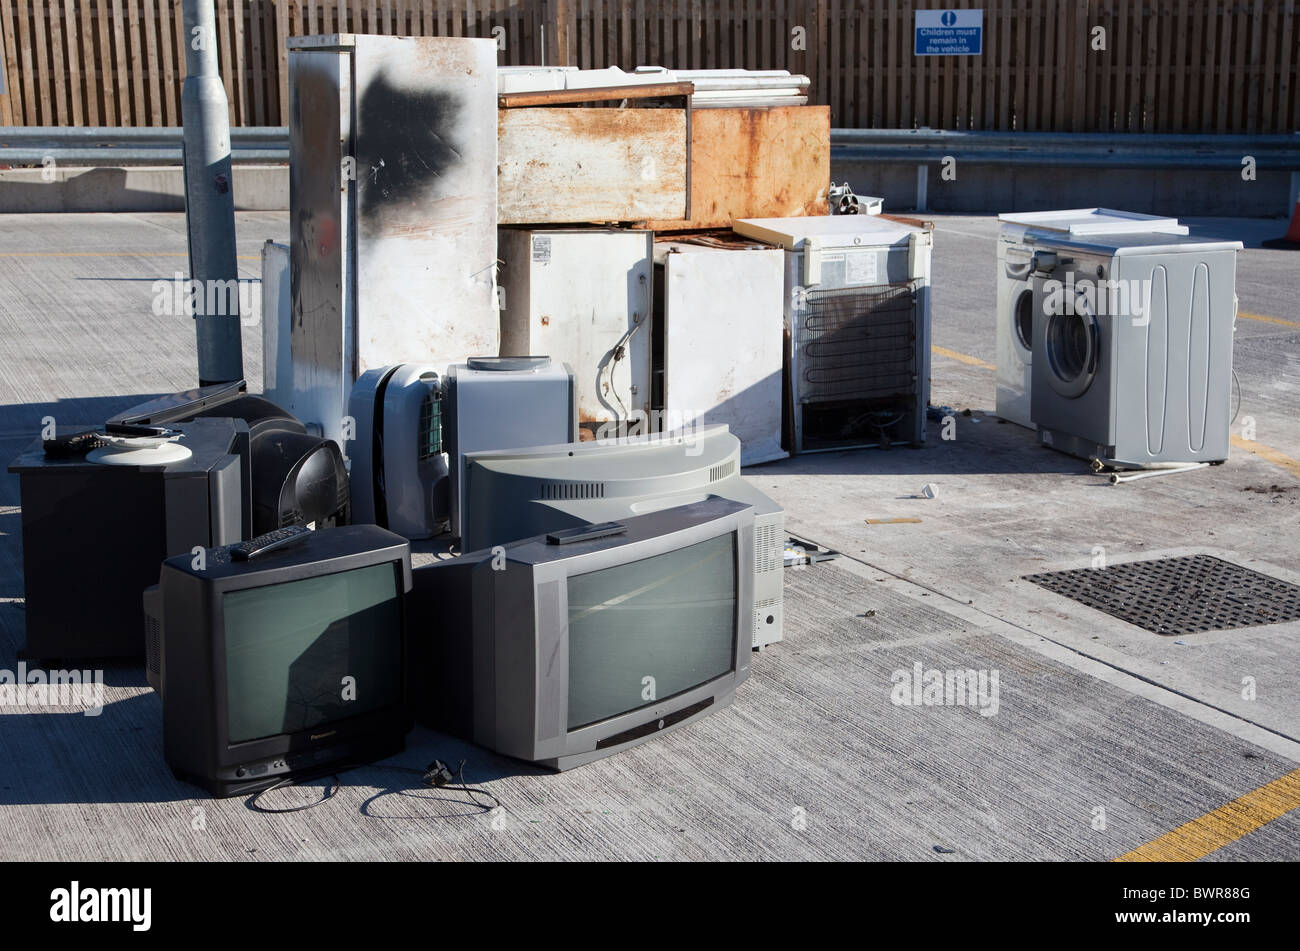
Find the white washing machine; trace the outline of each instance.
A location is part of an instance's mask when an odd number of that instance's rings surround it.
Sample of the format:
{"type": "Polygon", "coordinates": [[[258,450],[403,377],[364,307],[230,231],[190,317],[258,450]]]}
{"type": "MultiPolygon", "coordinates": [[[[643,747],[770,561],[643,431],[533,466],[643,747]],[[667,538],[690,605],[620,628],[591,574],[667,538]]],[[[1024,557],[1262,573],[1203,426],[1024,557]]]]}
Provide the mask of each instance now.
{"type": "Polygon", "coordinates": [[[1099,208],[1086,208],[1055,211],[999,214],[1001,224],[997,246],[996,355],[997,374],[995,411],[1000,418],[1031,429],[1036,428],[1031,413],[1033,342],[1032,272],[1035,249],[1040,242],[1064,235],[1077,237],[1090,234],[1142,232],[1187,235],[1188,229],[1173,219],[1099,208]]]}
{"type": "Polygon", "coordinates": [[[1036,238],[1031,266],[1033,333],[1031,415],[1043,445],[1117,468],[1140,468],[1168,464],[1223,461],[1228,458],[1232,384],[1232,348],[1236,310],[1235,267],[1240,241],[1205,239],[1174,233],[1129,231],[1117,233],[1060,234],[1036,238]]]}

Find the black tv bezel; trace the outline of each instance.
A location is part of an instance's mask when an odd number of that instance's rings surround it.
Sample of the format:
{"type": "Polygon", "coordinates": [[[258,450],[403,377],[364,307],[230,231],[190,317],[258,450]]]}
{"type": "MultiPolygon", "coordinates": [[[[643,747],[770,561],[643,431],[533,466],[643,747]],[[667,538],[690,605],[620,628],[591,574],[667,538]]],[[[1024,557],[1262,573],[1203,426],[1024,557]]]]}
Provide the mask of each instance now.
{"type": "Polygon", "coordinates": [[[375,526],[345,526],[317,531],[301,544],[250,562],[221,564],[197,572],[186,555],[164,562],[162,586],[164,628],[160,680],[163,687],[165,754],[177,776],[223,798],[259,791],[287,779],[302,780],[399,752],[413,724],[409,598],[411,587],[410,542],[375,526]],[[382,564],[392,565],[399,611],[401,680],[398,701],[383,708],[320,724],[310,729],[235,742],[230,740],[224,605],[228,593],[309,579],[382,564]],[[174,623],[186,630],[194,645],[191,660],[211,671],[205,684],[169,685],[168,668],[177,662],[168,638],[174,623]],[[192,622],[176,621],[172,595],[188,588],[192,622]],[[316,549],[325,547],[324,557],[307,557],[316,549]]]}

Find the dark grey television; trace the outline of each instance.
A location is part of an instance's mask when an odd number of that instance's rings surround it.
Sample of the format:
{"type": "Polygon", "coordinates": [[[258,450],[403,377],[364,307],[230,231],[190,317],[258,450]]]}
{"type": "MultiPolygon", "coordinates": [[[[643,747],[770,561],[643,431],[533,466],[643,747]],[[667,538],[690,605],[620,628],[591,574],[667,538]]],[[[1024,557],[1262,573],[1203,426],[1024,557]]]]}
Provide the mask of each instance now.
{"type": "Polygon", "coordinates": [[[287,778],[303,778],[382,758],[400,751],[412,725],[405,599],[411,587],[410,548],[407,540],[375,526],[345,526],[305,532],[297,541],[241,561],[233,557],[240,545],[209,549],[201,566],[189,554],[164,561],[158,584],[144,593],[147,678],[162,699],[164,756],[176,775],[222,797],[257,791],[287,778]]]}
{"type": "Polygon", "coordinates": [[[753,611],[754,512],[748,505],[713,496],[702,501],[598,526],[579,526],[420,567],[413,572],[413,646],[420,653],[416,710],[421,722],[510,756],[562,770],[586,763],[694,722],[729,704],[750,670],[753,611]]]}

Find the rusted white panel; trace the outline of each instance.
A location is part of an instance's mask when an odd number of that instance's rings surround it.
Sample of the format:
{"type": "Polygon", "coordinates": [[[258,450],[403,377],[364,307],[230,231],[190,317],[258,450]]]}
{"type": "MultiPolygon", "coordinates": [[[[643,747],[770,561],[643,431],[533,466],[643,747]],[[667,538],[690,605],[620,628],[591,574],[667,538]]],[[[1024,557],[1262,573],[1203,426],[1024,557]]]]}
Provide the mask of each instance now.
{"type": "Polygon", "coordinates": [[[681,219],[687,211],[687,126],[685,109],[541,107],[499,110],[499,224],[534,224],[621,221],[666,218],[681,219]]]}
{"type": "Polygon", "coordinates": [[[494,286],[496,251],[496,42],[450,37],[411,38],[355,36],[357,221],[356,256],[356,373],[396,363],[419,362],[442,368],[473,356],[497,354],[498,328],[494,286]]]}
{"type": "Polygon", "coordinates": [[[291,242],[293,405],[299,416],[339,441],[347,398],[353,381],[366,370],[399,363],[425,363],[443,367],[499,350],[495,289],[496,231],[496,44],[486,39],[344,35],[298,38],[290,45],[291,136],[291,242]]]}

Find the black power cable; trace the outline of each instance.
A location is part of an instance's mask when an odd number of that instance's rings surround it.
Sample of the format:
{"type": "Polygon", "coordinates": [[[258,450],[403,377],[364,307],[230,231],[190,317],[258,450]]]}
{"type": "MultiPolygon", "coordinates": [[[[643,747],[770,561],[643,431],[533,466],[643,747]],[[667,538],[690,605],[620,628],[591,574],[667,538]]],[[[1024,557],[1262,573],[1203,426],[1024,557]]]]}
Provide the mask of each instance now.
{"type": "MultiPolygon", "coordinates": [[[[465,760],[461,760],[454,773],[444,762],[436,759],[423,769],[379,764],[355,764],[343,767],[339,771],[365,766],[374,769],[420,775],[422,784],[430,788],[458,788],[469,797],[470,802],[486,812],[505,808],[499,799],[494,793],[481,787],[467,785],[464,775],[465,760]],[[490,805],[480,800],[480,796],[490,800],[490,805]]],[[[316,801],[301,805],[277,809],[261,805],[259,801],[263,795],[276,790],[298,786],[299,780],[292,778],[286,778],[254,794],[245,804],[249,809],[268,814],[299,812],[312,808],[333,798],[341,786],[337,773],[327,774],[333,781],[326,794],[316,801]]]]}

